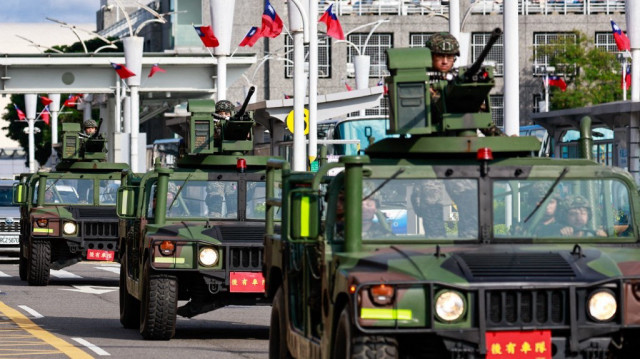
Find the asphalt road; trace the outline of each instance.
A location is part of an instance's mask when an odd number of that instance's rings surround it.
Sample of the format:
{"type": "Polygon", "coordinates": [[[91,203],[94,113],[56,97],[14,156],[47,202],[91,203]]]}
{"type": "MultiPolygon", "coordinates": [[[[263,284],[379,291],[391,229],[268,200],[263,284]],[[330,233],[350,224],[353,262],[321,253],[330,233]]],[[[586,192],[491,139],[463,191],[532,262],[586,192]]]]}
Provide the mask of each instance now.
{"type": "Polygon", "coordinates": [[[14,263],[0,262],[0,357],[7,358],[96,358],[109,356],[116,358],[267,358],[270,307],[264,306],[253,307],[235,306],[224,308],[189,319],[178,317],[175,337],[169,341],[144,341],[137,330],[124,329],[119,321],[118,286],[119,263],[84,262],[52,273],[50,284],[45,287],[32,287],[19,279],[18,265],[14,263]]]}

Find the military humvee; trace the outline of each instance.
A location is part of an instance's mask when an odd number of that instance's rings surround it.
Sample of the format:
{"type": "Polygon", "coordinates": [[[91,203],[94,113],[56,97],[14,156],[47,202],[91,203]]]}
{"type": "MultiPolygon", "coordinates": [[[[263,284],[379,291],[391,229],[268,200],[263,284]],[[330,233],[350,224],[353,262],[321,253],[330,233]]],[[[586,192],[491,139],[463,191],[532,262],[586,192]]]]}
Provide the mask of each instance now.
{"type": "Polygon", "coordinates": [[[116,214],[116,198],[122,171],[129,169],[127,164],[106,162],[105,139],[99,136],[90,138],[80,136],[80,123],[63,123],[62,128],[62,147],[58,149],[61,160],[54,171],[18,175],[19,183],[14,186],[14,202],[20,204],[21,217],[20,222],[20,257],[19,268],[20,278],[27,281],[30,285],[48,285],[51,269],[57,270],[72,265],[82,260],[113,261],[118,250],[118,218],[116,214]]]}
{"type": "Polygon", "coordinates": [[[239,112],[230,119],[212,118],[214,100],[190,100],[188,106],[190,114],[187,131],[183,136],[186,141],[186,149],[178,160],[176,168],[170,169],[159,166],[140,177],[126,176],[118,197],[118,213],[120,217],[121,266],[120,289],[120,321],[125,328],[138,328],[145,339],[167,340],[174,336],[177,315],[192,317],[230,304],[241,305],[269,304],[264,295],[264,279],[261,273],[265,214],[265,171],[267,158],[248,154],[253,149],[252,118],[244,111],[247,101],[239,112]],[[178,300],[190,301],[177,309],[178,300]]]}
{"type": "Polygon", "coordinates": [[[266,293],[273,302],[270,330],[270,358],[327,358],[636,358],[640,348],[640,251],[638,247],[640,198],[633,178],[621,169],[604,167],[589,159],[591,143],[589,118],[582,120],[582,146],[585,159],[561,160],[535,157],[540,145],[535,137],[507,137],[493,130],[488,95],[494,84],[492,70],[481,66],[482,58],[451,80],[440,80],[439,74],[430,72],[431,54],[427,48],[387,49],[391,113],[390,133],[401,135],[374,143],[362,155],[341,157],[338,163],[324,164],[317,173],[291,172],[285,162],[270,160],[268,172],[282,168],[282,196],[274,194],[275,183],[267,182],[267,220],[264,275],[267,280],[266,293]],[[282,208],[281,230],[274,229],[276,221],[269,215],[282,208]],[[441,95],[432,100],[429,86],[441,95]],[[343,171],[333,176],[326,175],[337,168],[343,171]]]}

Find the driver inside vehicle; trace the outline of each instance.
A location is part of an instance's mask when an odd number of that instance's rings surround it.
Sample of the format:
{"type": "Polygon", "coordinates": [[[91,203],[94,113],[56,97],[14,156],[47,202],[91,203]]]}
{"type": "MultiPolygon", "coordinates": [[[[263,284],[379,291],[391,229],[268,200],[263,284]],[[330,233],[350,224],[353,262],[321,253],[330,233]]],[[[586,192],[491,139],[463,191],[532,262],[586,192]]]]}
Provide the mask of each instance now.
{"type": "Polygon", "coordinates": [[[580,237],[607,236],[607,234],[602,228],[594,229],[589,225],[593,215],[591,207],[587,199],[580,195],[576,195],[568,198],[566,202],[566,223],[567,225],[560,230],[561,235],[565,236],[580,237]]]}

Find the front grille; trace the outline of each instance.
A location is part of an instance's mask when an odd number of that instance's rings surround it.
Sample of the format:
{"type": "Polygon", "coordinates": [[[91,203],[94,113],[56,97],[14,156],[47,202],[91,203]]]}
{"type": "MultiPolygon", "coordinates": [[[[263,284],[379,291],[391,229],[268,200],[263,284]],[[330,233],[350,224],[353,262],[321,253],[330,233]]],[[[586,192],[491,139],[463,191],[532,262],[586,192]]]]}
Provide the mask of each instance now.
{"type": "Polygon", "coordinates": [[[498,327],[519,325],[554,326],[563,325],[567,323],[568,301],[568,292],[558,289],[550,290],[514,291],[486,291],[486,305],[487,327],[498,327]]]}
{"type": "Polygon", "coordinates": [[[231,271],[235,271],[239,270],[243,271],[248,270],[250,271],[261,270],[262,266],[262,254],[263,250],[262,247],[230,247],[228,251],[229,255],[228,269],[231,271]]]}
{"type": "Polygon", "coordinates": [[[19,221],[15,221],[15,222],[11,224],[7,224],[7,223],[3,221],[1,222],[0,223],[0,232],[19,232],[20,230],[20,223],[19,221]]]}
{"type": "Polygon", "coordinates": [[[104,206],[100,207],[69,207],[70,212],[74,213],[74,218],[117,218],[116,208],[113,206],[104,206]]]}
{"type": "Polygon", "coordinates": [[[118,234],[118,223],[116,222],[111,223],[107,222],[83,222],[83,234],[84,238],[104,238],[108,237],[117,238],[118,234]]]}
{"type": "Polygon", "coordinates": [[[223,226],[219,227],[221,235],[222,240],[234,240],[251,241],[255,241],[262,242],[264,237],[265,229],[264,227],[237,225],[239,226],[223,226]]]}
{"type": "Polygon", "coordinates": [[[461,259],[461,263],[473,279],[506,278],[516,278],[520,279],[525,278],[574,278],[576,274],[570,264],[562,256],[557,253],[459,253],[455,255],[461,259]]]}

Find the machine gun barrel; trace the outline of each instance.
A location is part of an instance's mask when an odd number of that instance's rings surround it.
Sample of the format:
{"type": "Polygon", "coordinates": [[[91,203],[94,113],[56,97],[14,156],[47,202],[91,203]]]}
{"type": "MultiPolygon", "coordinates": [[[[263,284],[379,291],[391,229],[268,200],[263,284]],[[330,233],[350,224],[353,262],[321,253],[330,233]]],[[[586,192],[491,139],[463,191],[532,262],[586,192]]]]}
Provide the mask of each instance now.
{"type": "Polygon", "coordinates": [[[499,28],[495,28],[492,32],[490,38],[475,62],[466,70],[464,74],[465,80],[470,81],[478,72],[481,66],[492,47],[502,34],[502,30],[499,28]]]}
{"type": "Polygon", "coordinates": [[[235,114],[233,119],[240,120],[241,120],[244,114],[245,114],[246,108],[248,105],[251,97],[255,91],[255,87],[251,86],[248,91],[247,95],[239,111],[235,114]]]}

